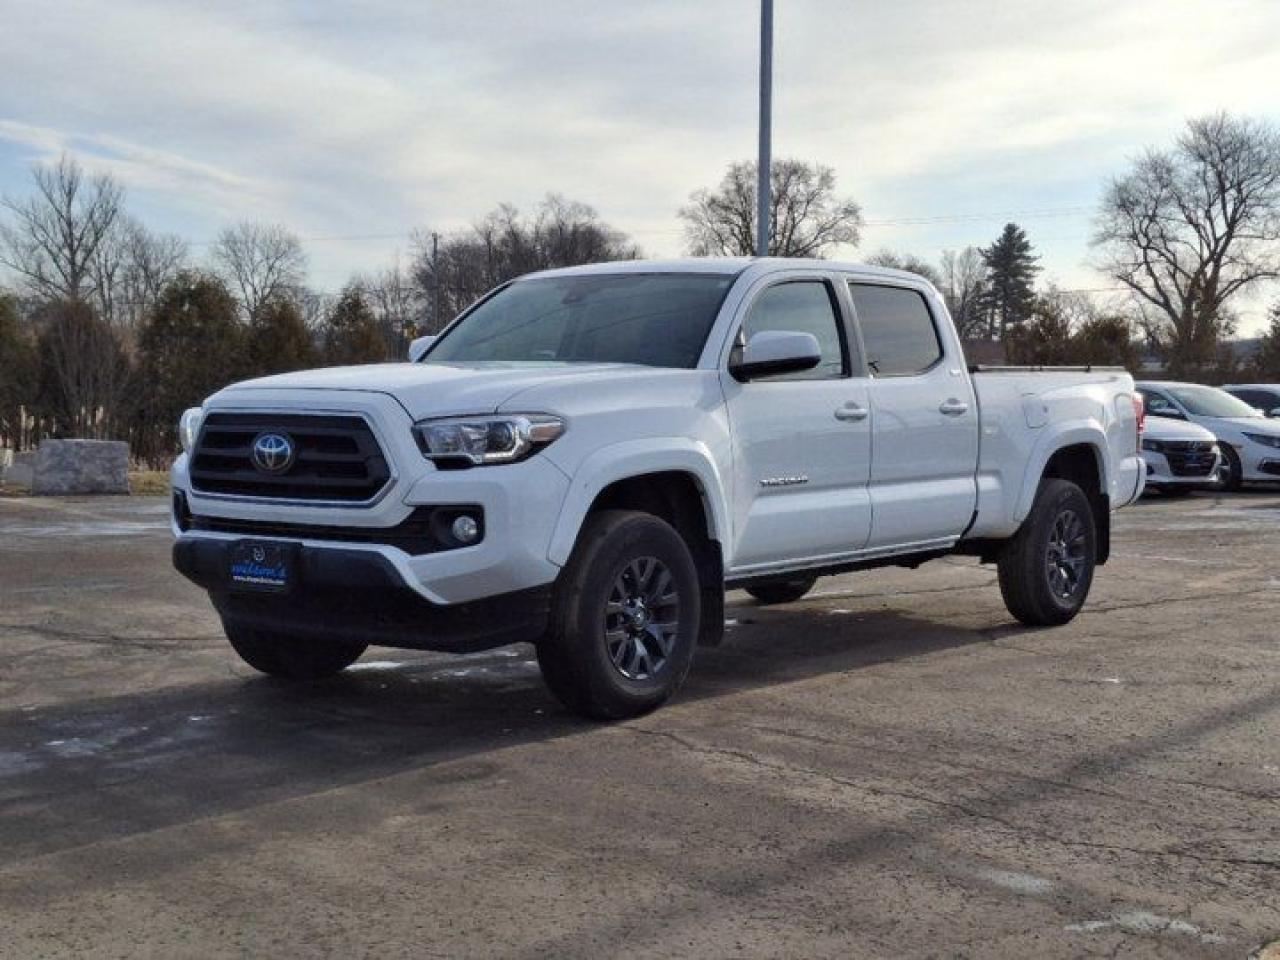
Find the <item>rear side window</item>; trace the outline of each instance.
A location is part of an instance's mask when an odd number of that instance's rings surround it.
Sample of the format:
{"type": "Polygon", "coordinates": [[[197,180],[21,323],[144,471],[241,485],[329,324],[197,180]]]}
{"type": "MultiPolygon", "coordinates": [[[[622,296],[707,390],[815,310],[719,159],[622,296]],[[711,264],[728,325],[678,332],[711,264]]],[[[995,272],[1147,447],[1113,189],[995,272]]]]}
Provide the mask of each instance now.
{"type": "Polygon", "coordinates": [[[943,351],[933,319],[923,296],[918,291],[873,284],[850,283],[850,289],[863,339],[869,368],[875,376],[908,376],[925,372],[942,358],[943,351]]]}
{"type": "Polygon", "coordinates": [[[1249,389],[1233,389],[1228,391],[1243,401],[1256,408],[1268,411],[1280,404],[1275,398],[1270,396],[1266,391],[1249,389]]]}
{"type": "Polygon", "coordinates": [[[821,362],[813,369],[763,378],[771,380],[795,380],[840,378],[847,372],[839,320],[830,288],[823,281],[794,281],[777,284],[765,290],[754,302],[744,324],[746,338],[763,331],[810,332],[817,340],[821,350],[821,362]]]}

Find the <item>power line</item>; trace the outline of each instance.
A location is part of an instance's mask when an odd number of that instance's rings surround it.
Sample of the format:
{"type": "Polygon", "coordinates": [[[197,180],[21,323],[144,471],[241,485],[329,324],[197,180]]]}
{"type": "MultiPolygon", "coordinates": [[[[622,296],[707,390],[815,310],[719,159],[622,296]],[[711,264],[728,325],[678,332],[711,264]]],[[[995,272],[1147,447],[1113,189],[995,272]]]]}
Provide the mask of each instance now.
{"type": "MultiPolygon", "coordinates": [[[[1070,217],[1093,212],[1095,207],[1083,206],[943,214],[933,216],[876,218],[863,221],[862,227],[907,226],[946,223],[981,222],[1018,218],[1028,219],[1070,217]]],[[[324,235],[298,238],[300,243],[358,242],[413,239],[424,234],[420,229],[390,233],[348,234],[324,235]]],[[[639,228],[626,231],[631,234],[657,236],[677,236],[683,234],[683,229],[676,227],[666,228],[639,228]]],[[[211,246],[217,243],[216,239],[189,241],[190,246],[211,246]]]]}

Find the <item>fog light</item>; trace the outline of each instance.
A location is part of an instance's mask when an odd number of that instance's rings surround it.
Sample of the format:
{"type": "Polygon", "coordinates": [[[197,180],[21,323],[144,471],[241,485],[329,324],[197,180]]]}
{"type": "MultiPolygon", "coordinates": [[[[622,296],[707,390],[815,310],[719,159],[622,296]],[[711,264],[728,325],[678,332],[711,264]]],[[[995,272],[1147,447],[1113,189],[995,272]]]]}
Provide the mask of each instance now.
{"type": "Polygon", "coordinates": [[[454,520],[451,527],[452,536],[461,544],[472,544],[479,535],[479,525],[473,517],[466,515],[461,515],[454,520]]]}

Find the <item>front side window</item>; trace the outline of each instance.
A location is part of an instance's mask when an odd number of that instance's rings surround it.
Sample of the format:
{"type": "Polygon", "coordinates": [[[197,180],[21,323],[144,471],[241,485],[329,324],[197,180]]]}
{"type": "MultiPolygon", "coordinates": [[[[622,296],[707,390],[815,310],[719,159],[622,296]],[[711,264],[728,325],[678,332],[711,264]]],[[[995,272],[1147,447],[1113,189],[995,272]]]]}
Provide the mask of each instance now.
{"type": "Polygon", "coordinates": [[[764,331],[777,331],[811,333],[817,340],[821,351],[821,361],[813,369],[761,378],[761,380],[806,380],[839,378],[847,374],[840,319],[829,287],[824,281],[789,281],[769,287],[753,302],[744,324],[745,339],[764,331]]]}
{"type": "Polygon", "coordinates": [[[936,364],[943,356],[942,346],[929,309],[922,295],[918,291],[875,284],[849,283],[869,369],[877,376],[908,376],[923,373],[936,364]]]}
{"type": "Polygon", "coordinates": [[[423,363],[519,362],[539,363],[572,362],[621,363],[686,368],[695,366],[724,297],[735,278],[730,274],[615,274],[536,278],[514,282],[478,305],[431,347],[423,363]]]}
{"type": "Polygon", "coordinates": [[[1144,392],[1144,405],[1147,413],[1155,416],[1176,417],[1182,417],[1181,412],[1162,394],[1151,392],[1144,392]]]}

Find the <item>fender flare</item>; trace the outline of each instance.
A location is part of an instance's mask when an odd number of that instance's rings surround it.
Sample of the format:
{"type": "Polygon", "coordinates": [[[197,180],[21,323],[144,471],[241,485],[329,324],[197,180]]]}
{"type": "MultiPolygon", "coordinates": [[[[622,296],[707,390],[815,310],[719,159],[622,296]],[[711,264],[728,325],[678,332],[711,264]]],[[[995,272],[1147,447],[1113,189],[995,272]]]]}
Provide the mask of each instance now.
{"type": "Polygon", "coordinates": [[[687,437],[662,437],[618,442],[595,451],[582,462],[574,473],[549,545],[548,558],[560,567],[567,563],[589,510],[601,491],[618,481],[653,473],[676,472],[692,475],[700,488],[709,524],[708,535],[725,549],[729,531],[729,516],[721,472],[712,454],[705,444],[687,437]]]}
{"type": "Polygon", "coordinates": [[[1049,460],[1059,451],[1067,447],[1084,445],[1092,449],[1099,472],[1100,490],[1104,496],[1110,496],[1111,486],[1110,465],[1105,454],[1107,448],[1107,435],[1101,424],[1094,420],[1074,420],[1059,424],[1040,437],[1032,451],[1014,509],[1013,521],[1020,525],[1030,513],[1039,484],[1049,460]]]}

